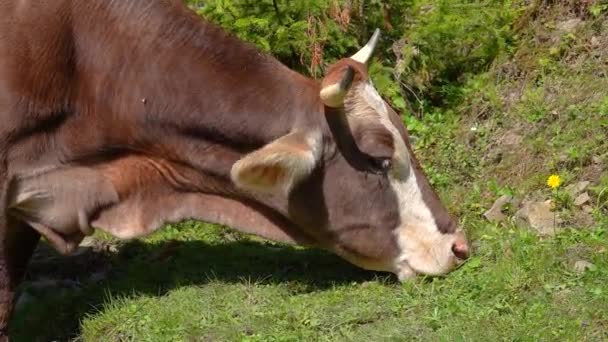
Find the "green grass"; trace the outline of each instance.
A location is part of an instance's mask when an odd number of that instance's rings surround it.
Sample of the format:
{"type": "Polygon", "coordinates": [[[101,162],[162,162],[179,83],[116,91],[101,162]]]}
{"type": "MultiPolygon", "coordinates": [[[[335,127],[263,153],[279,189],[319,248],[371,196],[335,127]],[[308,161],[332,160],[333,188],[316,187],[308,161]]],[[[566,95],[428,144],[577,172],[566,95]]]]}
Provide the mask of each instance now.
{"type": "MultiPolygon", "coordinates": [[[[123,245],[118,254],[107,259],[114,267],[108,281],[100,283],[85,282],[81,290],[42,292],[18,313],[13,328],[17,341],[49,340],[53,338],[92,341],[284,341],[318,340],[337,341],[419,340],[448,341],[458,340],[563,341],[600,340],[608,337],[608,240],[605,234],[606,227],[585,231],[566,231],[554,239],[540,240],[527,230],[494,227],[486,224],[472,225],[476,243],[475,255],[465,266],[446,277],[417,279],[401,285],[389,274],[362,271],[329,254],[318,251],[266,243],[239,235],[226,235],[226,230],[191,222],[180,226],[170,227],[146,240],[123,245]],[[581,275],[573,271],[572,263],[580,259],[590,260],[596,267],[581,275]]],[[[59,266],[78,274],[76,259],[65,259],[59,266]]]]}

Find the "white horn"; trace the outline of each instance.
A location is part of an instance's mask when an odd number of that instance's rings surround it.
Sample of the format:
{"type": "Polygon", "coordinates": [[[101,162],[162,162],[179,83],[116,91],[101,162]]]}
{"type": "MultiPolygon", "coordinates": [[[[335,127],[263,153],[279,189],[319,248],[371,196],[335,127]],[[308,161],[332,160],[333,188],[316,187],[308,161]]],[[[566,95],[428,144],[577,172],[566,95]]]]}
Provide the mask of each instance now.
{"type": "Polygon", "coordinates": [[[363,64],[366,64],[369,60],[373,53],[379,40],[380,35],[380,31],[377,27],[373,35],[364,47],[360,49],[357,53],[350,58],[354,60],[363,64]]]}
{"type": "Polygon", "coordinates": [[[335,84],[329,85],[325,87],[321,90],[320,95],[322,101],[326,106],[336,108],[344,106],[344,99],[346,95],[352,84],[354,77],[354,70],[352,67],[348,66],[341,80],[335,84]]]}

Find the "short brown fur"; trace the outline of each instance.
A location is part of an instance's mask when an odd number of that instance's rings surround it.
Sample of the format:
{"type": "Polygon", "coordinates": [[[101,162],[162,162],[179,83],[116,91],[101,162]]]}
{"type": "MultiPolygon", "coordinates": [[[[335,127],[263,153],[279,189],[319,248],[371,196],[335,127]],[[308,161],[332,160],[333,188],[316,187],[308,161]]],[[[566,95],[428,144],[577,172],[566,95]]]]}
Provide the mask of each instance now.
{"type": "MultiPolygon", "coordinates": [[[[22,1],[0,0],[0,133],[0,341],[6,341],[15,292],[42,231],[52,237],[57,250],[68,252],[95,227],[126,239],[145,235],[168,223],[193,218],[226,225],[275,240],[324,247],[372,265],[383,265],[398,254],[392,231],[399,223],[397,203],[384,177],[370,173],[364,154],[390,155],[393,139],[379,128],[351,132],[340,118],[340,110],[326,108],[318,97],[322,85],[291,70],[272,58],[199,18],[180,1],[154,0],[85,0],[22,1]],[[263,197],[245,193],[236,187],[229,176],[232,166],[244,156],[293,131],[319,131],[324,143],[321,158],[309,177],[296,185],[289,194],[263,197]]],[[[346,64],[356,70],[354,82],[367,82],[367,71],[362,64],[346,59],[331,67],[324,82],[336,82],[346,64]]],[[[424,179],[421,169],[415,164],[429,201],[446,227],[453,223],[424,179]]],[[[285,177],[281,169],[262,170],[272,182],[285,177]]],[[[306,146],[296,142],[291,148],[305,152],[306,146]]]]}

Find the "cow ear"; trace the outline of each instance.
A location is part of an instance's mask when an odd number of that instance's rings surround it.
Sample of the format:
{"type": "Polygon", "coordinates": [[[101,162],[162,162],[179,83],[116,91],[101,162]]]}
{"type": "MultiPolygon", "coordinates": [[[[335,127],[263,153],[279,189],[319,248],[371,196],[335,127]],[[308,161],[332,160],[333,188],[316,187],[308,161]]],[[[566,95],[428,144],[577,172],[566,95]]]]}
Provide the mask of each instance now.
{"type": "Polygon", "coordinates": [[[312,173],[321,154],[322,147],[320,134],[296,132],[282,137],[266,145],[260,149],[246,155],[234,164],[231,171],[231,177],[236,186],[242,189],[256,193],[273,194],[280,192],[287,193],[299,182],[312,173]]]}

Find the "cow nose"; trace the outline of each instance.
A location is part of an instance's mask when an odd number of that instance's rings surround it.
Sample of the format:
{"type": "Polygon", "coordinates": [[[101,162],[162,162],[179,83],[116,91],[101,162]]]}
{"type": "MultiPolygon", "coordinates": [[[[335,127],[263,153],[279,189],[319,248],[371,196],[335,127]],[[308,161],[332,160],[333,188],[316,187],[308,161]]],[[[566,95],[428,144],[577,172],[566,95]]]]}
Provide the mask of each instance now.
{"type": "Polygon", "coordinates": [[[465,260],[469,257],[469,248],[466,242],[464,241],[458,241],[454,242],[451,249],[453,253],[458,259],[465,260]]]}

